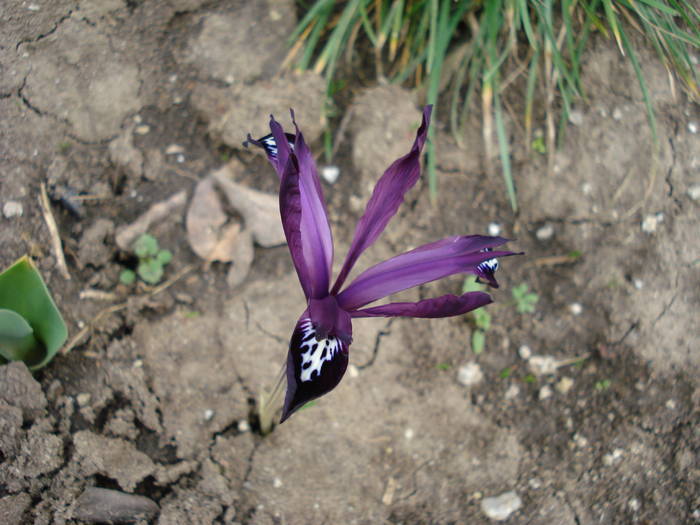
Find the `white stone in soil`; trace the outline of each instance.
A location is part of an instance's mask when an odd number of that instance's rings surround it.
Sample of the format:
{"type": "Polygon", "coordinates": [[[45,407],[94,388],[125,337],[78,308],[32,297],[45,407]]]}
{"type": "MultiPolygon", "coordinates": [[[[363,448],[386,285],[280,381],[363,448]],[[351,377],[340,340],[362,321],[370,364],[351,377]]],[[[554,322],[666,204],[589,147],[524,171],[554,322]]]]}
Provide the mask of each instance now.
{"type": "Polygon", "coordinates": [[[633,512],[637,512],[641,507],[641,504],[637,498],[633,498],[628,501],[628,506],[633,512]]]}
{"type": "Polygon", "coordinates": [[[488,231],[489,235],[493,236],[497,236],[500,235],[501,231],[501,227],[498,223],[494,222],[490,222],[488,226],[488,231]]]}
{"type": "Polygon", "coordinates": [[[540,390],[538,396],[539,400],[542,401],[547,399],[551,397],[553,393],[553,392],[550,386],[546,385],[544,385],[540,390]]]}
{"type": "Polygon", "coordinates": [[[497,496],[484,498],[481,503],[481,508],[486,516],[493,520],[500,521],[506,520],[511,514],[519,509],[522,504],[522,500],[515,491],[509,491],[497,496]]]}
{"type": "Polygon", "coordinates": [[[572,110],[569,114],[569,120],[572,124],[576,126],[580,126],[583,122],[584,117],[582,112],[578,110],[572,110]]]}
{"type": "Polygon", "coordinates": [[[615,109],[614,107],[612,114],[612,118],[617,121],[619,121],[622,119],[623,115],[622,111],[620,108],[616,107],[615,109]]]}
{"type": "Polygon", "coordinates": [[[214,410],[210,409],[206,409],[203,414],[205,421],[208,421],[212,419],[214,415],[214,410]]]}
{"type": "Polygon", "coordinates": [[[240,433],[244,433],[250,431],[250,427],[249,422],[245,419],[243,419],[238,421],[237,426],[238,430],[240,433]]]}
{"type": "Polygon", "coordinates": [[[514,399],[519,395],[520,391],[520,389],[517,384],[511,384],[506,391],[504,395],[504,396],[506,400],[510,400],[514,399]]]}
{"type": "Polygon", "coordinates": [[[520,357],[524,360],[529,360],[532,355],[532,351],[528,345],[521,345],[518,351],[520,357]]]}
{"type": "Polygon", "coordinates": [[[642,220],[641,228],[644,233],[655,233],[657,229],[658,223],[658,219],[656,215],[648,215],[642,220]]]}
{"type": "Polygon", "coordinates": [[[321,171],[321,175],[325,181],[330,184],[334,184],[337,180],[340,174],[340,170],[338,166],[331,165],[329,166],[324,166],[321,171]]]}
{"type": "Polygon", "coordinates": [[[473,361],[464,365],[459,368],[457,378],[460,383],[465,386],[470,387],[480,383],[483,379],[483,374],[479,365],[473,361]]]}
{"type": "Polygon", "coordinates": [[[7,218],[19,217],[23,215],[23,206],[20,202],[11,200],[6,202],[3,206],[3,215],[7,218]]]}
{"type": "Polygon", "coordinates": [[[550,224],[545,224],[536,231],[536,235],[537,239],[543,241],[548,240],[552,238],[554,234],[554,227],[550,224]]]}
{"type": "Polygon", "coordinates": [[[567,376],[563,376],[560,380],[556,385],[556,390],[560,393],[564,395],[568,393],[571,389],[573,387],[574,383],[573,379],[567,376]]]}
{"type": "Polygon", "coordinates": [[[573,315],[577,316],[581,314],[583,309],[582,305],[578,302],[574,302],[569,305],[569,310],[573,315]]]}
{"type": "Polygon", "coordinates": [[[693,184],[688,188],[687,193],[690,198],[695,201],[696,201],[700,200],[700,184],[693,184]]]}
{"type": "Polygon", "coordinates": [[[549,356],[533,355],[528,361],[529,368],[535,375],[550,375],[556,373],[557,367],[557,361],[553,357],[549,356]]]}
{"type": "Polygon", "coordinates": [[[692,121],[688,123],[688,130],[692,133],[694,134],[698,132],[698,125],[696,122],[692,122],[692,121]]]}

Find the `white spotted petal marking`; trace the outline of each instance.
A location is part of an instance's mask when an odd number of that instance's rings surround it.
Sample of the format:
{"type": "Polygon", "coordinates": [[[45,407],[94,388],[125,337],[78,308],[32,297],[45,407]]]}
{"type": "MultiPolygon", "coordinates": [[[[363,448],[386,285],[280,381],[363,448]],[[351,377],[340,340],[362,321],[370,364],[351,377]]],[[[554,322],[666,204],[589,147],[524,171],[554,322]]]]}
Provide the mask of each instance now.
{"type": "Polygon", "coordinates": [[[320,377],[322,367],[324,362],[331,361],[341,348],[341,342],[335,337],[330,337],[318,340],[314,329],[310,320],[304,320],[300,326],[303,333],[302,342],[299,347],[302,359],[300,377],[301,381],[305,382],[310,381],[315,377],[313,375],[316,371],[316,377],[320,377]]]}

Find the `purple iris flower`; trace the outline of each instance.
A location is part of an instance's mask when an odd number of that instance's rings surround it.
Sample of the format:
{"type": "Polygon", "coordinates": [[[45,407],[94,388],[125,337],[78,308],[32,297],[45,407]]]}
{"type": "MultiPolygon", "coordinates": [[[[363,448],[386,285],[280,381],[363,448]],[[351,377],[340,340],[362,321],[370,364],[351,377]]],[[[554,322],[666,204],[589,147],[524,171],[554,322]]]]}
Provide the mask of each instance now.
{"type": "Polygon", "coordinates": [[[432,106],[426,106],[411,150],[392,164],[379,180],[356,228],[354,238],[339,275],[332,286],[333,241],[315,161],[294,119],[295,134],[285,133],[280,124],[271,117],[271,134],[257,140],[248,137],[247,142],[263,148],[280,178],[279,202],[283,227],[296,271],[307,301],[307,306],[298,321],[291,338],[286,367],[287,386],[281,422],[309,401],[327,393],[337,386],[346,371],[352,339],[352,319],[362,317],[394,317],[439,318],[463,314],[492,302],[491,297],[484,292],[472,292],[457,296],[451,294],[415,302],[399,302],[369,307],[365,306],[397,292],[458,273],[470,273],[494,288],[498,286],[494,273],[498,266],[498,258],[515,254],[508,251],[493,251],[508,240],[503,238],[475,235],[450,237],[424,245],[380,263],[364,271],[345,287],[346,279],[363,251],[375,242],[419,178],[421,152],[426,139],[432,106]]]}

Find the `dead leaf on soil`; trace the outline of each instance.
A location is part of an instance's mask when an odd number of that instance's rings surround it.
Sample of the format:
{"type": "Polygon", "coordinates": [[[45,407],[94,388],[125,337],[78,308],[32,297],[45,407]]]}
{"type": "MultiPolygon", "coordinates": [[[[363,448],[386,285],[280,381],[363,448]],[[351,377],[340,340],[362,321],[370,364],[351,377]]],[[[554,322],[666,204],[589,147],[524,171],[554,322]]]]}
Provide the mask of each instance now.
{"type": "Polygon", "coordinates": [[[279,215],[279,202],[277,196],[254,190],[233,181],[233,175],[232,162],[211,174],[219,187],[223,191],[232,207],[243,217],[245,224],[245,229],[251,231],[254,241],[264,247],[271,247],[281,245],[286,242],[279,215]]]}
{"type": "Polygon", "coordinates": [[[218,260],[212,255],[220,241],[221,230],[227,221],[227,217],[222,207],[212,179],[208,176],[197,184],[186,218],[186,227],[189,243],[192,249],[199,257],[208,261],[218,260]]]}
{"type": "Polygon", "coordinates": [[[233,247],[235,253],[235,257],[232,265],[227,275],[227,283],[230,288],[234,288],[244,281],[249,271],[253,261],[254,256],[253,239],[250,230],[244,230],[237,238],[233,247]]]}
{"type": "Polygon", "coordinates": [[[155,204],[149,208],[147,212],[142,215],[133,223],[125,227],[120,228],[116,236],[116,242],[120,249],[125,250],[130,250],[135,239],[140,235],[147,232],[152,225],[176,214],[183,208],[186,203],[187,194],[184,190],[175,194],[166,200],[155,204]]]}

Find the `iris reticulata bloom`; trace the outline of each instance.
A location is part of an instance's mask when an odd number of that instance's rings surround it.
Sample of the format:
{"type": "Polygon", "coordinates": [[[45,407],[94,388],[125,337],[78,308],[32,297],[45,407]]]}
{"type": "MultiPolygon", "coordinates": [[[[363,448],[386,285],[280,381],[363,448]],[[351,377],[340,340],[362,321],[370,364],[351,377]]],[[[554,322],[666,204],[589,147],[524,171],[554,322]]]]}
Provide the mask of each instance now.
{"type": "Polygon", "coordinates": [[[285,133],[280,124],[271,117],[271,134],[257,140],[248,137],[247,142],[263,148],[280,178],[279,202],[282,222],[294,266],[307,301],[307,306],[298,321],[291,338],[286,367],[287,386],[281,422],[306,403],[330,391],[339,383],[347,368],[352,335],[352,319],[362,317],[395,317],[439,318],[463,314],[492,302],[490,296],[483,292],[472,292],[457,296],[451,294],[415,302],[399,302],[369,307],[365,306],[397,292],[458,273],[470,273],[494,288],[498,286],[494,274],[498,266],[498,259],[514,252],[493,250],[508,241],[504,238],[477,235],[449,237],[417,248],[382,262],[362,272],[347,287],[343,285],[362,252],[375,242],[397,211],[407,191],[414,186],[420,176],[420,156],[426,139],[432,107],[426,106],[412,149],[392,164],[379,180],[356,228],[354,238],[339,275],[332,286],[333,241],[315,161],[294,119],[295,134],[285,133]]]}

